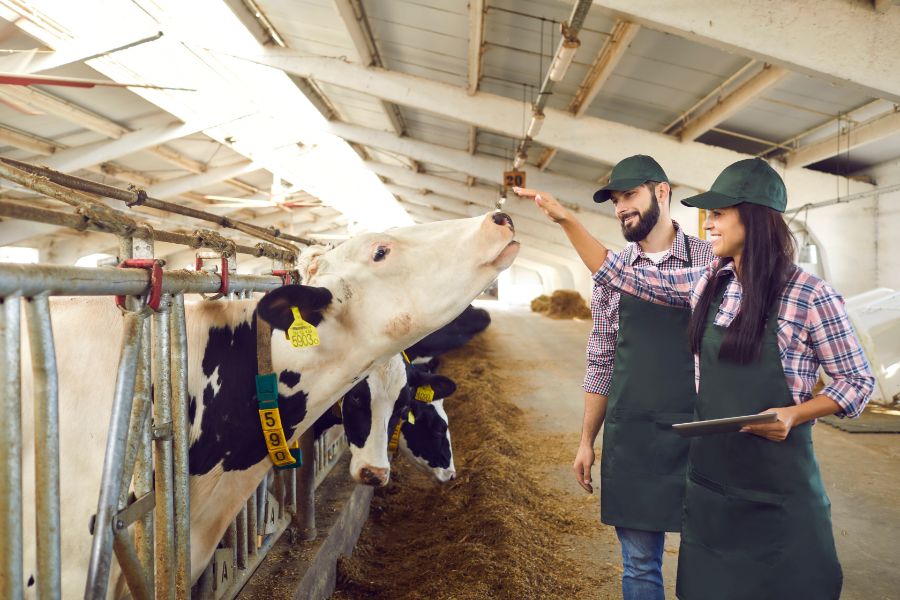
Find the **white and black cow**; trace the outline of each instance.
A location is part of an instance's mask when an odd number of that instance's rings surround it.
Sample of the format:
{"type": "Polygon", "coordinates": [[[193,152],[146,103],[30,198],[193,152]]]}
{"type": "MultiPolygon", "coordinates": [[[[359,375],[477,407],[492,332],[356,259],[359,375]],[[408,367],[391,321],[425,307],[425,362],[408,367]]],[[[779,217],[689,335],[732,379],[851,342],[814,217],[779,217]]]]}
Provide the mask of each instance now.
{"type": "MultiPolygon", "coordinates": [[[[387,360],[452,319],[502,271],[511,265],[518,251],[511,219],[501,212],[481,217],[440,222],[359,236],[306,262],[302,275],[307,285],[282,287],[257,300],[186,303],[191,430],[190,475],[192,580],[196,582],[231,520],[271,466],[262,436],[255,399],[256,351],[256,314],[272,324],[271,359],[279,380],[279,403],[285,431],[291,443],[375,365],[387,360]],[[304,319],[318,328],[321,345],[294,349],[283,333],[293,320],[291,307],[298,307],[304,319]]],[[[95,512],[122,334],[122,319],[110,298],[63,298],[51,302],[60,378],[63,597],[74,597],[82,594],[90,552],[89,517],[95,512]]],[[[30,351],[23,342],[23,425],[25,440],[33,437],[30,351]]],[[[29,446],[24,453],[25,524],[34,523],[33,452],[29,446]]],[[[26,581],[34,571],[34,536],[25,536],[26,581]]],[[[114,570],[110,596],[124,590],[118,571],[114,570]]]]}
{"type": "Polygon", "coordinates": [[[343,398],[341,416],[328,412],[316,424],[319,431],[343,421],[351,452],[350,474],[356,482],[381,486],[388,484],[390,473],[390,453],[387,447],[397,425],[401,423],[399,449],[416,467],[443,483],[456,477],[447,415],[443,408],[443,399],[455,393],[456,385],[449,377],[428,372],[414,365],[406,365],[401,356],[397,355],[385,364],[377,366],[364,380],[357,383],[343,398]],[[429,403],[415,400],[416,388],[426,385],[431,386],[436,399],[429,403]]]}

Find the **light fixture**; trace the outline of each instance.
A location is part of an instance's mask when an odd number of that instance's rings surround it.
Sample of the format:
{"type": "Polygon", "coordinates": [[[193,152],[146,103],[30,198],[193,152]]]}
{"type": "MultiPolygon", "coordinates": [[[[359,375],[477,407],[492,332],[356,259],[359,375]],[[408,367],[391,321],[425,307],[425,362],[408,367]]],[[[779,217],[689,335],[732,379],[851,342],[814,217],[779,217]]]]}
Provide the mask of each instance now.
{"type": "Polygon", "coordinates": [[[809,264],[818,264],[818,250],[817,245],[807,238],[799,249],[798,256],[798,262],[809,264]]]}
{"type": "Polygon", "coordinates": [[[513,165],[513,170],[520,170],[525,163],[528,157],[526,153],[519,151],[516,156],[513,165]]]}
{"type": "Polygon", "coordinates": [[[541,129],[545,118],[543,112],[539,110],[534,110],[532,118],[527,131],[527,137],[533,139],[537,136],[541,129]]]}
{"type": "Polygon", "coordinates": [[[568,29],[567,25],[563,23],[562,28],[563,39],[550,66],[549,73],[550,80],[556,82],[561,81],[564,77],[574,57],[577,50],[580,46],[580,41],[575,37],[568,37],[567,33],[568,29]]]}

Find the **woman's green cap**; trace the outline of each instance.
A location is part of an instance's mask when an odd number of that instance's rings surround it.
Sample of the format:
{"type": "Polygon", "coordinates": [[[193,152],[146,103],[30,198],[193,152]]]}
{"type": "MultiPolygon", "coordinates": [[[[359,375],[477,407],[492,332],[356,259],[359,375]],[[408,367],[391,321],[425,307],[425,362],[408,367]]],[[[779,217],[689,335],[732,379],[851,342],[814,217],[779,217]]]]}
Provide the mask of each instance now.
{"type": "Polygon", "coordinates": [[[709,191],[681,200],[683,205],[706,209],[713,209],[733,206],[744,202],[762,205],[783,213],[786,208],[787,197],[784,182],[777,172],[763,159],[753,158],[736,162],[725,168],[716,179],[709,191]]]}
{"type": "Polygon", "coordinates": [[[604,202],[610,198],[613,191],[628,191],[649,181],[669,183],[669,181],[661,166],[651,157],[646,155],[635,155],[622,160],[614,167],[607,184],[594,193],[593,198],[595,202],[600,203],[604,202]]]}

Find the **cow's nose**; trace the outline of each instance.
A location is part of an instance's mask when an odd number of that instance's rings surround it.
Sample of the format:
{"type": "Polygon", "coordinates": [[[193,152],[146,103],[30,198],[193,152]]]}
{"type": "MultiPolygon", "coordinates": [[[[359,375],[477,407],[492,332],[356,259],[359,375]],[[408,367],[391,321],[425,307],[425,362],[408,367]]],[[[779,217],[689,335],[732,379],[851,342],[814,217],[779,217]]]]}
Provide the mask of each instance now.
{"type": "Polygon", "coordinates": [[[515,231],[513,222],[511,218],[508,214],[501,212],[495,212],[492,216],[493,222],[497,225],[509,227],[511,231],[515,231]]]}
{"type": "Polygon", "coordinates": [[[364,484],[374,486],[383,486],[387,484],[389,477],[389,469],[368,466],[361,468],[360,477],[364,484]]]}

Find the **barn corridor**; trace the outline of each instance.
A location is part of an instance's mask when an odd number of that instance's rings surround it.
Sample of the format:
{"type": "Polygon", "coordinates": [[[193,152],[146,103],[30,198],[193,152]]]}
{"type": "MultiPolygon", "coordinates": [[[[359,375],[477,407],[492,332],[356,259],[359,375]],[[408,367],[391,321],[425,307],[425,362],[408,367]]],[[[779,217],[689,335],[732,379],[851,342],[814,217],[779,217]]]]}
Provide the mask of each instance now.
{"type": "MultiPolygon", "coordinates": [[[[621,558],[613,529],[598,522],[599,504],[596,490],[599,477],[599,455],[592,474],[596,492],[591,497],[578,488],[570,470],[579,439],[583,407],[581,385],[584,367],[584,347],[590,325],[587,321],[555,321],[524,309],[487,306],[492,315],[492,342],[513,376],[522,382],[523,393],[515,401],[525,410],[528,422],[537,429],[560,434],[567,443],[554,454],[560,461],[546,466],[549,482],[559,490],[561,502],[577,502],[596,521],[596,528],[573,540],[573,553],[583,555],[577,559],[600,569],[614,568],[620,574],[621,558]]],[[[842,600],[892,600],[900,598],[900,574],[894,565],[900,534],[900,453],[896,434],[849,434],[819,423],[815,428],[815,448],[832,506],[834,534],[844,573],[842,600]]],[[[668,535],[663,569],[667,599],[673,598],[678,544],[678,535],[668,535]]],[[[603,583],[603,591],[596,597],[617,597],[618,576],[603,583]]]]}

